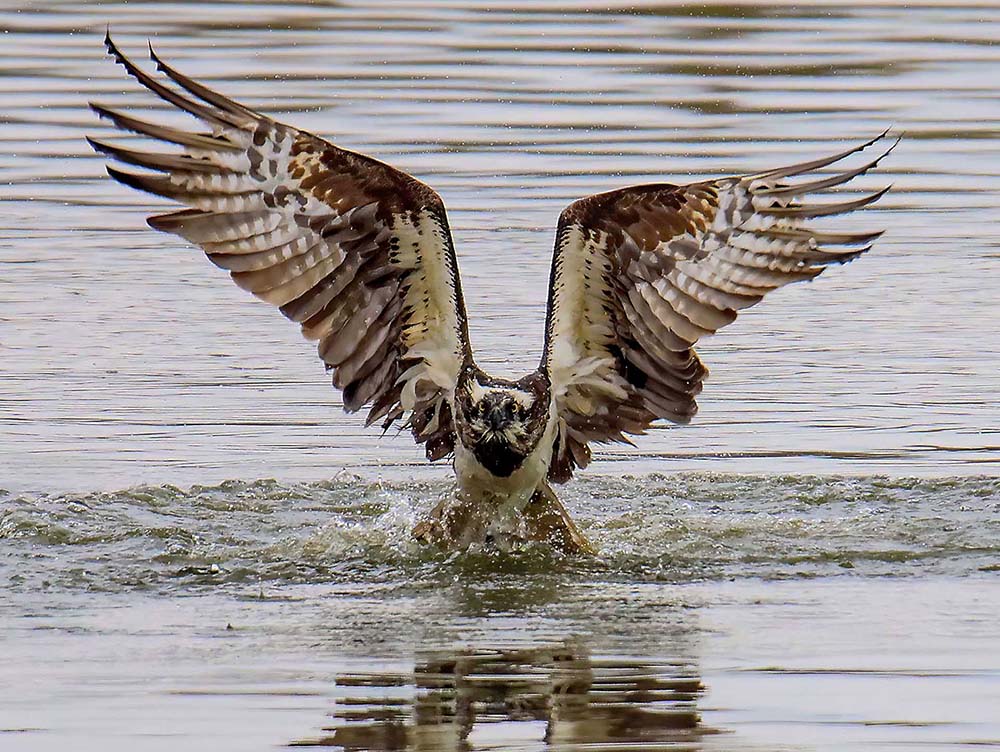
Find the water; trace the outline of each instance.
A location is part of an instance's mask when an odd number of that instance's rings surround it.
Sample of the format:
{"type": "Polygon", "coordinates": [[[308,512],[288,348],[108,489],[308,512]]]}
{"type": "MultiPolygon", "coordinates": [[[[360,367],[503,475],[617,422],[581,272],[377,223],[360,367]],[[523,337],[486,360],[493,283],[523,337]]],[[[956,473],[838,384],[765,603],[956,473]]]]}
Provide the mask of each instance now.
{"type": "Polygon", "coordinates": [[[602,553],[595,559],[566,558],[538,546],[506,555],[477,551],[449,555],[408,542],[416,512],[447,489],[446,483],[377,483],[350,477],[318,483],[236,482],[186,489],[157,485],[110,493],[6,495],[0,523],[0,580],[6,584],[0,617],[6,659],[0,668],[0,726],[13,750],[54,749],[90,741],[102,749],[264,749],[277,744],[327,744],[349,750],[542,750],[545,738],[553,749],[792,749],[797,750],[946,748],[997,740],[996,700],[1000,691],[999,626],[1000,480],[987,478],[921,479],[648,475],[638,478],[580,480],[566,497],[602,553]]]}
{"type": "Polygon", "coordinates": [[[0,612],[0,750],[253,750],[291,744],[358,750],[875,750],[1000,748],[1000,487],[996,478],[1000,451],[1000,255],[994,227],[1000,190],[999,13],[994,3],[679,4],[455,3],[32,3],[0,9],[0,612]],[[694,425],[654,429],[633,448],[609,448],[561,494],[602,552],[595,560],[565,559],[544,549],[447,555],[409,544],[407,529],[447,488],[448,468],[426,466],[407,435],[377,435],[342,413],[312,350],[286,321],[230,285],[200,254],[146,228],[142,219],[161,203],[111,183],[81,137],[106,134],[84,102],[143,108],[182,125],[105,58],[100,39],[108,22],[122,47],[140,59],[147,36],[169,62],[251,105],[399,166],[435,186],[449,206],[478,360],[490,371],[521,375],[538,362],[552,231],[560,208],[579,196],[640,181],[693,179],[760,169],[832,152],[894,125],[906,138],[859,190],[894,182],[894,190],[853,224],[888,231],[865,259],[774,295],[699,349],[712,372],[694,425]]]}

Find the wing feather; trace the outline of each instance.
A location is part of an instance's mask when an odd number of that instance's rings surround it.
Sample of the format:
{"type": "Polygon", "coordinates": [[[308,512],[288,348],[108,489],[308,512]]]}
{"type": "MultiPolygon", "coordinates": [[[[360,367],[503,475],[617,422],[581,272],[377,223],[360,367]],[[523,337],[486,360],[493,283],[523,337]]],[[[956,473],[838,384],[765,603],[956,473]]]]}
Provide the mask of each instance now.
{"type": "Polygon", "coordinates": [[[150,171],[143,173],[108,167],[109,175],[125,185],[179,202],[186,208],[148,218],[150,226],[200,245],[213,263],[229,272],[237,285],[278,308],[288,318],[300,324],[304,336],[314,340],[349,413],[371,404],[367,425],[382,420],[384,428],[409,413],[409,426],[432,460],[451,452],[455,439],[449,404],[461,367],[471,359],[460,281],[445,209],[436,192],[414,178],[376,160],[340,148],[309,133],[287,126],[232,100],[177,71],[150,49],[150,56],[166,83],[145,72],[119,50],[109,36],[105,41],[109,52],[139,83],[165,101],[200,120],[209,132],[194,133],[145,121],[94,103],[91,109],[118,128],[183,150],[161,151],[128,148],[99,139],[87,139],[96,151],[118,162],[150,171]]]}
{"type": "Polygon", "coordinates": [[[680,186],[657,184],[632,187],[580,199],[561,214],[554,252],[543,363],[554,393],[560,423],[549,478],[559,483],[590,460],[589,442],[628,441],[626,434],[640,434],[657,418],[686,423],[697,412],[696,398],[708,373],[693,348],[696,342],[733,322],[739,311],[757,304],[768,292],[793,282],[813,279],[830,264],[847,262],[867,251],[882,232],[830,232],[809,226],[805,220],[852,212],[878,201],[889,187],[846,202],[808,203],[809,195],[845,184],[877,166],[899,141],[859,166],[789,184],[783,180],[813,174],[885,139],[887,133],[832,156],[754,174],[680,186]]]}

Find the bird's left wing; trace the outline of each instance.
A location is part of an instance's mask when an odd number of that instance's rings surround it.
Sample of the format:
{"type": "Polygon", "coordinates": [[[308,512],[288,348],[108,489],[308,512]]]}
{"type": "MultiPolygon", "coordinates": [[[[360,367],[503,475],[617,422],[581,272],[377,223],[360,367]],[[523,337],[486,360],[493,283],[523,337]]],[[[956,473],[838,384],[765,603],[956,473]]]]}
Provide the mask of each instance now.
{"type": "Polygon", "coordinates": [[[591,196],[571,204],[560,216],[553,260],[542,367],[548,372],[560,421],[549,477],[559,483],[590,461],[589,442],[629,441],[624,434],[640,434],[657,418],[687,423],[698,409],[695,402],[707,373],[692,345],[735,320],[738,311],[758,303],[766,293],[791,282],[813,279],[832,263],[843,263],[865,252],[880,232],[827,233],[809,225],[810,218],[843,214],[873,203],[889,189],[848,201],[814,203],[803,200],[812,193],[843,184],[875,166],[892,147],[877,158],[847,171],[790,183],[785,178],[803,176],[837,162],[885,138],[885,133],[862,145],[831,157],[755,174],[678,186],[666,184],[643,185],[591,196]]]}
{"type": "Polygon", "coordinates": [[[111,158],[149,170],[145,174],[108,168],[110,175],[126,185],[177,201],[189,208],[149,218],[149,225],[194,242],[241,287],[279,308],[286,317],[301,324],[303,335],[318,342],[319,353],[343,394],[345,409],[351,413],[370,403],[367,424],[380,421],[387,427],[398,418],[406,418],[418,443],[425,443],[428,458],[437,459],[451,452],[455,439],[450,402],[461,366],[471,359],[464,305],[445,209],[438,195],[420,181],[381,162],[340,148],[312,134],[284,125],[229,99],[174,70],[150,53],[159,70],[179,88],[171,87],[144,72],[123,55],[108,36],[107,49],[139,83],[170,104],[204,122],[209,132],[194,133],[153,123],[92,103],[92,109],[121,129],[183,148],[173,152],[134,150],[90,138],[93,147],[111,158]]]}

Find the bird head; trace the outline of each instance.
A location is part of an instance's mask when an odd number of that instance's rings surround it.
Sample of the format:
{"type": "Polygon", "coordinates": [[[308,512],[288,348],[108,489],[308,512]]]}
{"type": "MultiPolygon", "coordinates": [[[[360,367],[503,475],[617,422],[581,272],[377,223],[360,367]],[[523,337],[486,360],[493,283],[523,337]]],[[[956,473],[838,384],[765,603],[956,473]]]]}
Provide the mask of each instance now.
{"type": "Polygon", "coordinates": [[[473,451],[479,461],[494,474],[504,477],[509,476],[535,448],[543,435],[548,414],[548,405],[541,393],[528,384],[493,379],[479,371],[463,381],[456,393],[458,437],[464,446],[473,451]]]}

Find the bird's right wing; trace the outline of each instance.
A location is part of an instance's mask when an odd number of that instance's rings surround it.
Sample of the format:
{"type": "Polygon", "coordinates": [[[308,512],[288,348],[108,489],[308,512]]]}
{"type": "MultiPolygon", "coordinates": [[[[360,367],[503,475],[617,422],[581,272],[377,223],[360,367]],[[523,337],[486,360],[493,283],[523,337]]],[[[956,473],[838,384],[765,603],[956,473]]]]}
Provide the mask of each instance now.
{"type": "Polygon", "coordinates": [[[560,216],[553,262],[543,366],[549,375],[559,416],[559,431],[549,476],[556,483],[568,479],[574,468],[588,464],[591,442],[629,441],[625,435],[643,433],[652,422],[662,418],[680,423],[690,421],[707,371],[692,346],[735,320],[739,311],[760,302],[766,294],[791,282],[813,279],[831,264],[842,263],[863,254],[880,232],[828,232],[811,225],[811,218],[845,214],[872,204],[889,188],[848,201],[812,202],[811,195],[843,184],[875,167],[893,147],[855,168],[802,181],[786,181],[825,168],[884,139],[885,133],[861,145],[833,156],[753,174],[684,185],[656,184],[635,186],[588,197],[572,203],[560,216]]]}
{"type": "Polygon", "coordinates": [[[155,124],[94,104],[92,109],[121,129],[183,148],[173,152],[134,150],[90,138],[95,149],[119,161],[151,170],[143,174],[108,167],[109,175],[126,185],[177,201],[188,208],[148,218],[149,225],[199,245],[214,264],[229,271],[236,284],[277,307],[288,318],[300,324],[305,337],[318,341],[318,352],[341,390],[348,413],[370,404],[367,424],[406,419],[417,441],[426,444],[427,458],[438,459],[452,451],[455,439],[450,403],[462,364],[471,360],[464,303],[445,209],[439,195],[418,180],[383,163],[340,148],[316,136],[282,124],[229,99],[174,70],[151,53],[154,63],[183,93],[145,73],[123,55],[108,36],[107,49],[128,72],[158,97],[201,120],[210,132],[195,133],[155,124]]]}

